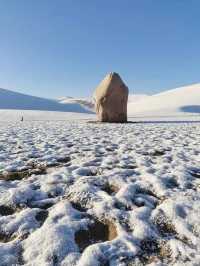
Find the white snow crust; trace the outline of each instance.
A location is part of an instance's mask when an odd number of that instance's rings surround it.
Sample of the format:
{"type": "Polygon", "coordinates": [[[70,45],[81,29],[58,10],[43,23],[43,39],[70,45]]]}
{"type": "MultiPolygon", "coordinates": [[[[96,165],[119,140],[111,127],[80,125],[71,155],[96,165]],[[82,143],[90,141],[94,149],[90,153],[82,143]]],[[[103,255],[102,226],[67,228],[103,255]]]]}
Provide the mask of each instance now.
{"type": "Polygon", "coordinates": [[[200,264],[200,123],[147,123],[125,124],[105,124],[81,122],[59,121],[26,121],[22,122],[8,122],[0,123],[0,265],[50,266],[54,265],[69,266],[96,266],[117,265],[121,266],[146,265],[182,265],[191,266],[200,264]],[[83,230],[88,230],[88,235],[96,220],[106,223],[111,223],[115,226],[117,235],[113,239],[101,240],[89,243],[87,247],[81,250],[76,239],[77,234],[83,230]]]}

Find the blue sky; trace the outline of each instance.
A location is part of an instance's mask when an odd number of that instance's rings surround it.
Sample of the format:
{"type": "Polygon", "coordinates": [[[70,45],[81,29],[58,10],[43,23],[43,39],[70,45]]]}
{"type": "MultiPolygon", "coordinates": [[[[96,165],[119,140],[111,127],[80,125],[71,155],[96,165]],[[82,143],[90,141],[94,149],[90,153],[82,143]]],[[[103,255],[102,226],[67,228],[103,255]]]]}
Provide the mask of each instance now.
{"type": "Polygon", "coordinates": [[[146,93],[150,94],[187,84],[200,82],[200,18],[199,14],[200,6],[199,0],[86,0],[0,0],[0,87],[34,95],[52,98],[62,96],[90,96],[97,85],[107,72],[115,71],[119,73],[129,87],[131,93],[146,93]]]}

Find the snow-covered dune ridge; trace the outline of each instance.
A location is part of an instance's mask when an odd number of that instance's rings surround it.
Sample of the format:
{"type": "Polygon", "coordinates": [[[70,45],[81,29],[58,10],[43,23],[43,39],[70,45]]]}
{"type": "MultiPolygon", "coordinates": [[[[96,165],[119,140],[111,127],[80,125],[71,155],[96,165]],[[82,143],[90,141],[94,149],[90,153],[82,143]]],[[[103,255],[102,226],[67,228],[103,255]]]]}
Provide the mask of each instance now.
{"type": "Polygon", "coordinates": [[[133,102],[128,104],[128,114],[132,116],[136,115],[137,116],[149,116],[153,115],[160,116],[170,116],[185,115],[200,114],[200,83],[197,84],[195,84],[174,89],[163,92],[143,99],[137,102],[138,103],[133,102]]]}
{"type": "Polygon", "coordinates": [[[94,109],[94,101],[90,98],[77,98],[71,97],[67,96],[69,97],[62,97],[58,99],[59,102],[63,104],[78,104],[87,109],[91,111],[95,110],[94,109]]]}
{"type": "Polygon", "coordinates": [[[90,113],[92,112],[85,108],[80,104],[76,102],[61,103],[56,100],[42,98],[28,95],[8,90],[2,89],[0,89],[0,109],[4,109],[25,110],[30,110],[51,111],[67,112],[84,113],[90,113]]]}
{"type": "Polygon", "coordinates": [[[128,99],[128,104],[132,103],[133,102],[137,102],[148,98],[149,97],[151,96],[144,94],[129,94],[128,99]]]}

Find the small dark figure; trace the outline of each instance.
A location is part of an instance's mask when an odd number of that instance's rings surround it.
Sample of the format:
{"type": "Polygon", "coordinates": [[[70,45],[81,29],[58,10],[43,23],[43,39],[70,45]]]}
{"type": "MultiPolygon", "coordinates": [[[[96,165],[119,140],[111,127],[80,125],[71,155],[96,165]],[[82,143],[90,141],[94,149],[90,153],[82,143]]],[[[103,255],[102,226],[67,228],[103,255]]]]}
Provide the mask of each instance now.
{"type": "Polygon", "coordinates": [[[22,123],[24,119],[22,115],[21,120],[22,123]]]}

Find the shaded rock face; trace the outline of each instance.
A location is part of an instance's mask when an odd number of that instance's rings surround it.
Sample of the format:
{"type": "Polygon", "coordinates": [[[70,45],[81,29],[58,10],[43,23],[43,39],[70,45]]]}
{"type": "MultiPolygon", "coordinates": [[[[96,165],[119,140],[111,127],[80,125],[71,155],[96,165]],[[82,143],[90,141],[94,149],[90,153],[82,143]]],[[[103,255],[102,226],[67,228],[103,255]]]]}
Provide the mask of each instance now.
{"type": "Polygon", "coordinates": [[[128,92],[128,88],[117,73],[109,73],[103,80],[96,89],[93,96],[94,98],[95,104],[95,108],[98,118],[99,121],[104,122],[127,122],[127,112],[128,92]]]}

